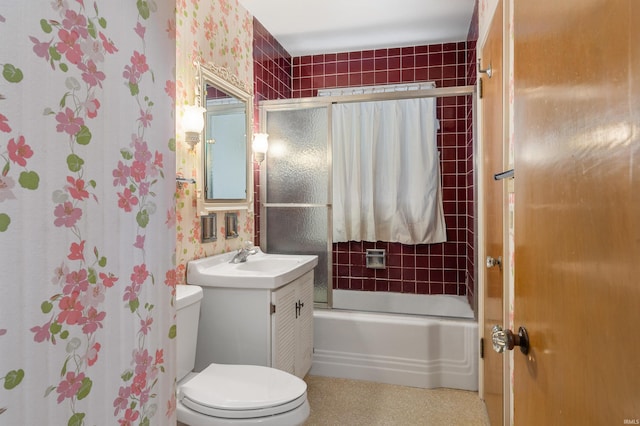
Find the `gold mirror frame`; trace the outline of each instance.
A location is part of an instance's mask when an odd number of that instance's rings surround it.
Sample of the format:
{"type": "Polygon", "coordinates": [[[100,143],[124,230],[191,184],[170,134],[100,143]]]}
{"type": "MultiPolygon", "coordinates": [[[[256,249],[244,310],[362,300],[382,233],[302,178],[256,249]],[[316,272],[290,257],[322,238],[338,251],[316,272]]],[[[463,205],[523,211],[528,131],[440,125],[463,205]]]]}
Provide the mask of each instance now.
{"type": "Polygon", "coordinates": [[[196,71],[196,98],[202,106],[206,107],[206,85],[208,84],[242,101],[245,107],[246,127],[246,199],[216,200],[207,199],[207,194],[205,190],[206,178],[206,131],[203,131],[202,141],[199,148],[200,161],[198,163],[197,181],[198,185],[198,210],[200,214],[205,215],[212,211],[239,209],[251,209],[253,197],[253,172],[251,144],[253,129],[253,102],[252,87],[242,81],[226,68],[206,63],[195,63],[196,71]]]}

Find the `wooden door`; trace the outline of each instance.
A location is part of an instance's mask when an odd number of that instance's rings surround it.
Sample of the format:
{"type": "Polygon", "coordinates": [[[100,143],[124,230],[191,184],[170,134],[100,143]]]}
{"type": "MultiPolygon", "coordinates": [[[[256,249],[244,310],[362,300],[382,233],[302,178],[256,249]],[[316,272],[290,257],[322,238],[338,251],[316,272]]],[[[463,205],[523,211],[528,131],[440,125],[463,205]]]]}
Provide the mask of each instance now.
{"type": "MultiPolygon", "coordinates": [[[[503,24],[502,1],[499,1],[487,37],[481,51],[481,69],[491,69],[490,73],[479,74],[481,81],[482,146],[483,214],[484,238],[484,255],[496,259],[504,259],[503,228],[504,191],[502,181],[495,181],[493,176],[503,171],[504,165],[503,152],[504,130],[503,121],[503,24]]],[[[484,274],[484,290],[483,294],[484,304],[484,398],[491,424],[495,426],[503,425],[504,411],[503,400],[504,392],[503,355],[495,352],[491,349],[491,330],[494,325],[504,326],[503,292],[504,278],[502,265],[490,267],[485,264],[485,259],[480,259],[480,273],[484,274]]]]}
{"type": "Polygon", "coordinates": [[[528,356],[515,352],[514,415],[515,425],[619,425],[640,423],[640,0],[539,0],[514,2],[514,24],[515,213],[515,326],[527,326],[532,350],[528,356]]]}

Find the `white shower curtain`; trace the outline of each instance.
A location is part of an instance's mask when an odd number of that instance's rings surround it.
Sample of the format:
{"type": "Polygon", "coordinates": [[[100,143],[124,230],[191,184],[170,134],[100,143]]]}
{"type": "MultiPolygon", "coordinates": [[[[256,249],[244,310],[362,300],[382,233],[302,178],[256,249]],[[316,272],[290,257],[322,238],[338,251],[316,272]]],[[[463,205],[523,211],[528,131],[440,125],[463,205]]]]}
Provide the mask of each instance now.
{"type": "Polygon", "coordinates": [[[333,156],[333,242],[360,241],[382,241],[415,244],[437,243],[447,241],[440,185],[439,158],[436,143],[437,123],[434,98],[333,104],[332,108],[333,156]]]}

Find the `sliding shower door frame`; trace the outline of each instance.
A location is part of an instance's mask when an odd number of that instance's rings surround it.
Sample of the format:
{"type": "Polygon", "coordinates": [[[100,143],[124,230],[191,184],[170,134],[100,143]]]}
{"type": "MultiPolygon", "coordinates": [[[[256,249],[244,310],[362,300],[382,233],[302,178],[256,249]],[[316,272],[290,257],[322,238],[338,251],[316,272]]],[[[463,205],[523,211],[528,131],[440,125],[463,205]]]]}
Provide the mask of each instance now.
{"type": "MultiPolygon", "coordinates": [[[[332,177],[333,173],[332,164],[332,104],[424,98],[434,97],[461,96],[473,95],[475,91],[475,85],[461,86],[387,92],[334,96],[324,96],[305,98],[259,101],[260,132],[267,132],[267,118],[268,112],[277,111],[291,111],[314,108],[327,108],[327,154],[328,176],[328,191],[326,204],[294,204],[270,203],[266,202],[267,190],[267,178],[268,169],[266,161],[260,167],[260,218],[261,246],[265,249],[268,239],[267,226],[266,222],[267,218],[266,209],[270,207],[283,207],[302,208],[327,207],[327,250],[328,254],[327,271],[327,303],[315,303],[315,307],[332,308],[333,274],[333,232],[332,209],[332,177]]],[[[475,98],[473,98],[474,108],[473,108],[475,114],[475,98]]]]}

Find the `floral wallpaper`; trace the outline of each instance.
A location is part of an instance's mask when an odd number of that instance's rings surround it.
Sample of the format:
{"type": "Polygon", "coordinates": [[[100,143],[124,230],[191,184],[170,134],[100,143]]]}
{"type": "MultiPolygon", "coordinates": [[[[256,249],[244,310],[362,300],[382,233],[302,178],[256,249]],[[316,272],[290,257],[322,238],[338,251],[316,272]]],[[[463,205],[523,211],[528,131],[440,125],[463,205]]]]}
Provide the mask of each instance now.
{"type": "Polygon", "coordinates": [[[0,55],[0,242],[0,281],[3,287],[0,308],[0,424],[167,424],[175,422],[175,311],[172,300],[176,285],[175,250],[175,18],[173,5],[152,0],[34,0],[0,2],[0,36],[4,42],[0,55]]]}
{"type": "MultiPolygon", "coordinates": [[[[176,53],[177,59],[176,76],[176,101],[179,111],[181,106],[195,103],[196,78],[196,68],[193,62],[208,63],[225,68],[248,87],[253,87],[253,17],[235,0],[176,0],[176,53]]],[[[238,210],[238,237],[233,239],[225,239],[224,211],[217,212],[217,242],[200,244],[200,220],[196,205],[198,190],[195,184],[182,184],[176,193],[177,263],[177,278],[180,283],[185,283],[186,265],[189,260],[238,249],[247,241],[252,240],[254,232],[254,212],[250,210],[238,210]]],[[[179,118],[177,124],[177,174],[186,178],[197,178],[197,164],[201,161],[197,145],[196,150],[190,150],[184,139],[179,118]]]]}

